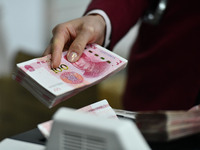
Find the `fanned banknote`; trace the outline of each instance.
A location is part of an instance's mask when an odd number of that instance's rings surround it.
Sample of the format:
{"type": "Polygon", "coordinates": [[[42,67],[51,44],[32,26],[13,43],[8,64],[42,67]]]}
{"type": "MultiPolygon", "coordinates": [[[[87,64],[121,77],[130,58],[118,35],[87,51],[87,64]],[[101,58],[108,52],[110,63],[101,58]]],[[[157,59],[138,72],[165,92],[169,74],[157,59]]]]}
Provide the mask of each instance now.
{"type": "Polygon", "coordinates": [[[81,91],[91,86],[96,84],[104,79],[109,76],[119,71],[124,68],[127,64],[127,60],[112,52],[96,44],[87,45],[82,55],[78,61],[74,63],[69,62],[66,57],[67,51],[62,53],[61,65],[57,68],[50,68],[51,55],[39,58],[34,59],[24,62],[17,64],[17,69],[13,76],[15,80],[16,80],[32,93],[37,98],[43,103],[50,108],[67,99],[71,97],[81,91]]]}
{"type": "MultiPolygon", "coordinates": [[[[94,103],[84,107],[77,110],[75,111],[80,111],[82,112],[94,114],[94,115],[104,117],[106,118],[117,119],[117,117],[113,109],[112,109],[107,101],[107,100],[103,99],[105,100],[102,100],[98,102],[94,103]]],[[[50,134],[53,121],[54,120],[50,120],[43,123],[39,124],[38,123],[38,128],[43,135],[47,138],[48,138],[50,134]]]]}

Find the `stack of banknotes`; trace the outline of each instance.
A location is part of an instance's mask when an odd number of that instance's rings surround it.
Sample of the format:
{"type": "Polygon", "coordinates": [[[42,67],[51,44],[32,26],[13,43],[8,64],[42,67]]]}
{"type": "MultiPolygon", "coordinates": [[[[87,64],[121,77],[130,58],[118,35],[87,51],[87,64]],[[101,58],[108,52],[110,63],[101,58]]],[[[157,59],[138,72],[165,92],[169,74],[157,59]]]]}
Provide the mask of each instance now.
{"type": "Polygon", "coordinates": [[[115,109],[115,113],[116,113],[118,117],[120,117],[133,120],[136,124],[147,141],[154,142],[158,142],[169,141],[177,139],[188,136],[194,134],[200,133],[200,112],[199,110],[193,111],[186,111],[182,110],[172,111],[147,111],[135,112],[115,109]]]}
{"type": "Polygon", "coordinates": [[[198,133],[200,133],[200,111],[183,111],[179,110],[181,111],[160,111],[140,112],[136,112],[134,120],[138,126],[138,127],[144,136],[148,141],[169,141],[183,137],[198,133]]]}
{"type": "Polygon", "coordinates": [[[111,75],[119,71],[124,68],[127,64],[127,60],[112,52],[96,44],[87,45],[82,55],[78,61],[74,63],[69,62],[66,57],[67,51],[63,52],[60,66],[57,68],[51,68],[51,55],[39,58],[34,59],[24,62],[17,64],[16,70],[14,74],[13,73],[13,78],[26,88],[28,90],[38,99],[48,107],[50,108],[67,99],[71,97],[81,91],[89,87],[98,83],[106,78],[111,75]]]}
{"type": "MultiPolygon", "coordinates": [[[[100,116],[106,118],[114,119],[118,119],[115,112],[114,111],[110,106],[107,100],[105,99],[103,100],[102,100],[98,102],[94,103],[84,107],[77,110],[75,111],[78,111],[92,114],[98,116],[100,116]]],[[[38,128],[43,135],[47,138],[50,136],[51,128],[52,128],[53,120],[51,120],[38,124],[38,128]]]]}

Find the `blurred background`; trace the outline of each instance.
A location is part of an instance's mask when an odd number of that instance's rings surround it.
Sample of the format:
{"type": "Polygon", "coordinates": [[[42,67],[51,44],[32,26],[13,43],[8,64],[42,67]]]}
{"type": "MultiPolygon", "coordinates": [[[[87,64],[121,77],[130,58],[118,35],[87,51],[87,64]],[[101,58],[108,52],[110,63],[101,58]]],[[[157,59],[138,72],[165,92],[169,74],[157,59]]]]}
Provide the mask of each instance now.
{"type": "MultiPolygon", "coordinates": [[[[60,23],[82,16],[90,0],[78,0],[74,1],[70,0],[0,0],[0,140],[37,127],[37,124],[51,119],[52,115],[58,108],[63,106],[77,109],[103,99],[107,99],[112,108],[123,108],[121,104],[121,98],[126,80],[126,70],[124,70],[96,85],[82,92],[53,108],[49,109],[41,103],[24,88],[11,78],[12,73],[14,68],[17,63],[41,56],[49,42],[52,36],[51,32],[54,26],[60,23]]],[[[129,51],[132,41],[136,37],[138,26],[137,24],[117,45],[113,51],[125,58],[128,58],[129,51]]]]}

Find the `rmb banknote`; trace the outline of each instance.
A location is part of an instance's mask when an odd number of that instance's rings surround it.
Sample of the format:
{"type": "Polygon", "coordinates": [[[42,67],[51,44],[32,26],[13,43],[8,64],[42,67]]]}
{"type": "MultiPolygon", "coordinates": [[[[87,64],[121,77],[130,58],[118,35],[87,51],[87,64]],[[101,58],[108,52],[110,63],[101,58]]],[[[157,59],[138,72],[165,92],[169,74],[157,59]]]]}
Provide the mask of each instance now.
{"type": "MultiPolygon", "coordinates": [[[[115,113],[115,112],[110,106],[107,100],[103,99],[105,100],[102,100],[98,102],[94,103],[84,107],[77,110],[76,111],[88,113],[98,116],[112,119],[118,119],[115,113]]],[[[53,120],[51,120],[38,124],[38,128],[43,135],[47,138],[50,136],[51,128],[52,128],[53,120]]]]}
{"type": "Polygon", "coordinates": [[[66,54],[67,56],[67,51],[63,52],[61,62],[58,68],[50,68],[51,58],[51,54],[44,57],[38,58],[33,59],[28,61],[17,64],[16,70],[14,74],[13,73],[13,78],[26,88],[28,90],[38,99],[48,107],[50,108],[69,98],[83,90],[89,87],[98,83],[113,74],[119,71],[124,68],[127,64],[127,60],[112,52],[96,44],[90,44],[86,46],[86,47],[82,55],[78,61],[74,63],[70,63],[67,59],[66,54]]]}

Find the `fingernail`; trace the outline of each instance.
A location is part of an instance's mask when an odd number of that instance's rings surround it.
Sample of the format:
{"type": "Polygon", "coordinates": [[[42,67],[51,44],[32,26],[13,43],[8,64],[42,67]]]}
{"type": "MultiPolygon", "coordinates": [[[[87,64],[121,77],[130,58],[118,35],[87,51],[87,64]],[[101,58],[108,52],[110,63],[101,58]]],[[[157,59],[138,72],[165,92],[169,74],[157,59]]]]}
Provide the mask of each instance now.
{"type": "Polygon", "coordinates": [[[78,56],[76,52],[70,52],[67,59],[69,60],[67,61],[74,62],[75,62],[77,57],[78,56]]]}

